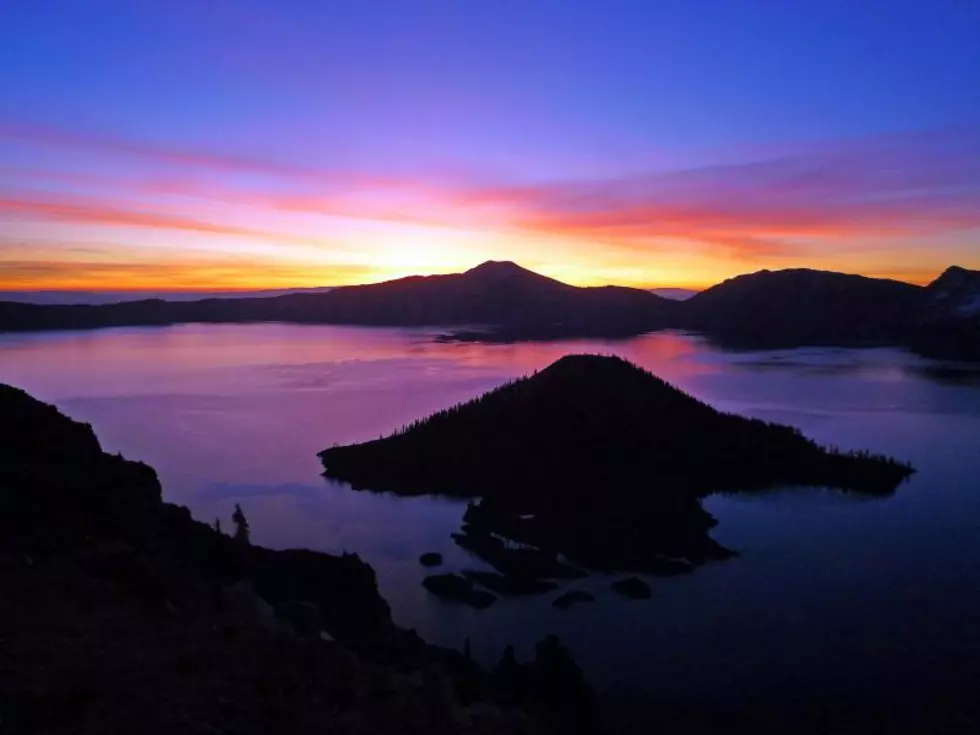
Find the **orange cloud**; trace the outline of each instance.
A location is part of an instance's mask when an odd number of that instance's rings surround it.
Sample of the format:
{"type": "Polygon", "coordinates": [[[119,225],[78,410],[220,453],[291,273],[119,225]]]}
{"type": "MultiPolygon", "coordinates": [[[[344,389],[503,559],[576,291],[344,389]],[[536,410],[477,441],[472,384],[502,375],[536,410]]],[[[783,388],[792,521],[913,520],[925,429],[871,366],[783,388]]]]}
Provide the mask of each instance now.
{"type": "Polygon", "coordinates": [[[151,290],[216,290],[337,285],[383,279],[372,268],[357,264],[337,264],[320,266],[284,261],[278,258],[200,251],[175,251],[168,248],[141,247],[137,252],[120,245],[102,244],[70,246],[55,242],[41,241],[18,242],[0,240],[0,286],[5,290],[62,289],[98,289],[128,291],[151,290]]]}
{"type": "Polygon", "coordinates": [[[206,258],[192,258],[182,263],[161,262],[137,263],[129,261],[105,262],[61,262],[26,260],[4,261],[2,285],[7,290],[63,289],[68,290],[121,290],[130,291],[153,290],[213,290],[218,283],[221,290],[250,289],[258,285],[263,288],[317,286],[327,283],[339,285],[377,280],[373,269],[356,266],[337,266],[315,269],[304,266],[286,266],[272,261],[241,264],[211,261],[206,258]]]}
{"type": "Polygon", "coordinates": [[[509,212],[513,223],[526,229],[647,247],[659,238],[688,240],[715,247],[716,254],[744,259],[761,258],[793,252],[799,239],[814,238],[835,242],[934,234],[980,227],[980,130],[967,130],[860,142],[826,151],[748,163],[590,181],[551,182],[537,185],[514,186],[496,185],[456,193],[459,206],[492,207],[509,212]]]}

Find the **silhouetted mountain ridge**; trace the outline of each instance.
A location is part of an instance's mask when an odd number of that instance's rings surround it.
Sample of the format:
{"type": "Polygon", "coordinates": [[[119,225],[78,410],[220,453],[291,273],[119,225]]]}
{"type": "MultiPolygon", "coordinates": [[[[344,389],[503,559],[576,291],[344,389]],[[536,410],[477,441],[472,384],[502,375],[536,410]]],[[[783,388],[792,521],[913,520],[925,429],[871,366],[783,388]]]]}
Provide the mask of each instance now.
{"type": "Polygon", "coordinates": [[[507,341],[583,337],[627,337],[669,327],[700,331],[719,343],[748,349],[822,345],[856,346],[873,345],[907,346],[934,356],[980,359],[978,332],[980,301],[976,272],[954,266],[927,288],[892,280],[807,269],[765,270],[732,278],[683,301],[662,298],[646,290],[614,286],[579,288],[536,273],[508,261],[489,261],[462,273],[402,278],[386,282],[259,298],[220,298],[175,302],[153,299],[105,305],[58,306],[0,302],[0,331],[67,329],[188,323],[288,322],[380,326],[447,327],[442,339],[461,341],[507,341]]]}
{"type": "Polygon", "coordinates": [[[265,321],[400,326],[475,325],[519,331],[547,331],[565,334],[633,334],[668,326],[675,303],[638,289],[615,287],[582,288],[565,284],[506,262],[488,262],[461,274],[412,276],[382,283],[339,287],[324,293],[305,293],[253,299],[209,299],[191,302],[171,302],[148,300],[112,305],[58,306],[0,303],[0,330],[62,329],[206,322],[212,323],[265,321]]]}
{"type": "Polygon", "coordinates": [[[806,269],[790,269],[778,271],[766,270],[733,278],[698,294],[684,304],[683,320],[688,327],[699,330],[720,341],[738,346],[757,347],[773,346],[899,344],[908,337],[923,300],[923,288],[897,281],[806,269]]]}
{"type": "Polygon", "coordinates": [[[914,348],[922,354],[937,357],[970,360],[980,360],[980,271],[969,270],[958,266],[952,266],[926,288],[926,299],[916,325],[916,331],[911,341],[914,348]]]}
{"type": "Polygon", "coordinates": [[[970,319],[980,316],[980,271],[973,271],[957,266],[951,266],[926,288],[934,310],[949,319],[970,319]]]}

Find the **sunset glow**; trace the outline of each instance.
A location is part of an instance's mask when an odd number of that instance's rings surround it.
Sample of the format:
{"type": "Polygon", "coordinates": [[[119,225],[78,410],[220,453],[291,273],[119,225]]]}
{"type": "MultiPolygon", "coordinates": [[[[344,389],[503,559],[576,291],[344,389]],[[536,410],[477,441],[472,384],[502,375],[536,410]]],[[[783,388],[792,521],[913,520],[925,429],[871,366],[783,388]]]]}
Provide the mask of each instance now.
{"type": "MultiPolygon", "coordinates": [[[[548,86],[584,59],[613,73],[631,52],[648,54],[641,66],[656,69],[666,53],[623,27],[604,45],[587,41],[588,21],[554,6],[524,20],[561,29],[571,45],[567,52],[509,32],[506,25],[448,12],[440,20],[489,53],[494,37],[514,54],[489,67],[480,50],[448,43],[444,66],[425,54],[428,18],[401,18],[420,34],[410,42],[352,10],[328,22],[315,3],[298,3],[288,11],[261,4],[148,3],[116,12],[109,24],[69,3],[47,0],[45,14],[27,2],[0,11],[0,43],[12,60],[0,73],[0,289],[224,290],[339,285],[464,270],[488,259],[506,259],[573,284],[702,287],[747,271],[805,266],[927,282],[950,264],[980,266],[980,99],[947,99],[893,118],[861,119],[847,98],[848,78],[837,69],[822,70],[840,89],[823,110],[823,135],[816,135],[801,105],[809,91],[794,90],[770,123],[769,89],[785,83],[774,71],[756,81],[731,125],[714,127],[710,89],[694,113],[665,103],[626,112],[627,97],[612,106],[592,103],[610,93],[587,82],[567,100],[548,93],[548,86]],[[355,43],[328,52],[332,42],[357,33],[387,51],[368,60],[355,43]],[[472,100],[466,69],[483,69],[484,94],[472,100]],[[526,56],[541,64],[526,81],[518,59],[526,56]],[[113,59],[125,50],[133,62],[121,70],[113,59]],[[99,104],[79,94],[81,87],[98,92],[99,104]],[[545,134],[546,120],[562,132],[545,134]]],[[[918,70],[951,73],[940,61],[913,54],[887,63],[908,77],[876,90],[915,98],[918,70]]],[[[662,41],[685,39],[689,16],[658,18],[662,41]]],[[[671,80],[637,68],[628,71],[637,88],[653,90],[671,80]]],[[[672,71],[693,85],[710,73],[693,62],[672,71]]],[[[976,54],[945,35],[946,54],[976,54]]]]}

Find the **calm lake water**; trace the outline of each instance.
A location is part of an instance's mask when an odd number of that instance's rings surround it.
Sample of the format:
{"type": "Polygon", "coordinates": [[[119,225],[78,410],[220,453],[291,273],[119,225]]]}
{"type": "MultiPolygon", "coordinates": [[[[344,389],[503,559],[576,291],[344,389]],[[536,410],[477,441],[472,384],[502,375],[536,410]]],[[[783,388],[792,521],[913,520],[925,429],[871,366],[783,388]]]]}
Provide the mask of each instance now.
{"type": "Polygon", "coordinates": [[[549,631],[563,636],[598,687],[679,695],[742,696],[753,693],[803,690],[845,698],[927,686],[960,688],[980,683],[980,378],[894,350],[809,349],[747,353],[723,353],[695,337],[663,332],[622,342],[591,341],[509,345],[438,344],[424,331],[281,325],[188,326],[0,336],[0,381],[19,386],[95,427],[105,449],[148,462],[159,470],[167,500],[187,505],[199,519],[230,521],[232,506],[241,502],[259,544],[357,552],[374,566],[397,622],[438,643],[460,647],[468,635],[474,654],[490,660],[512,641],[522,653],[549,631]],[[402,499],[354,491],[321,478],[316,452],[330,445],[368,439],[550,363],[563,354],[582,351],[622,354],[719,408],[796,425],[823,443],[884,452],[912,462],[919,472],[891,498],[867,500],[827,491],[786,488],[756,497],[711,497],[706,505],[720,522],[712,535],[742,556],[704,567],[685,577],[651,579],[653,599],[639,603],[611,595],[608,577],[595,577],[579,586],[597,591],[598,601],[563,613],[551,606],[552,596],[502,600],[485,612],[439,602],[419,587],[424,574],[416,559],[423,550],[444,552],[449,570],[480,567],[451,541],[464,509],[456,502],[433,498],[402,499]]]}

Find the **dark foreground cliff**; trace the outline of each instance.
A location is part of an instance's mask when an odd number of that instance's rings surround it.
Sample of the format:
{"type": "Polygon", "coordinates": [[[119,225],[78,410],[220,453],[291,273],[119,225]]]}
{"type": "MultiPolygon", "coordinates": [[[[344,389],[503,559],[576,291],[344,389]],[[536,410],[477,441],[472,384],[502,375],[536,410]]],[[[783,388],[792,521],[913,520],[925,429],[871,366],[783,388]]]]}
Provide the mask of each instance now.
{"type": "Polygon", "coordinates": [[[333,556],[305,551],[274,551],[249,545],[193,520],[186,508],[164,503],[155,472],[148,466],[103,453],[92,430],[14,388],[0,385],[0,422],[4,439],[0,446],[0,731],[7,733],[325,733],[439,733],[590,732],[596,725],[594,700],[575,663],[556,639],[541,643],[531,664],[518,664],[509,652],[493,671],[485,671],[460,652],[434,647],[392,624],[388,606],[378,593],[373,570],[355,555],[333,556]]]}

